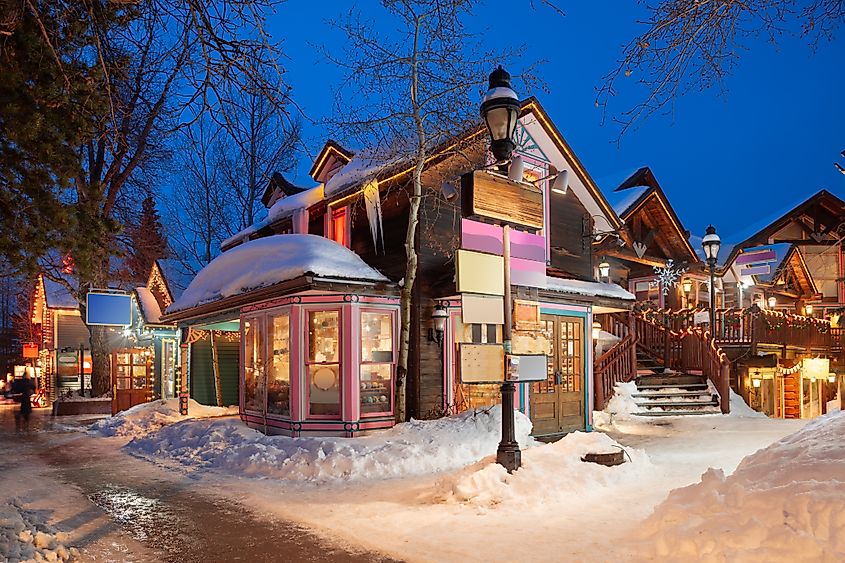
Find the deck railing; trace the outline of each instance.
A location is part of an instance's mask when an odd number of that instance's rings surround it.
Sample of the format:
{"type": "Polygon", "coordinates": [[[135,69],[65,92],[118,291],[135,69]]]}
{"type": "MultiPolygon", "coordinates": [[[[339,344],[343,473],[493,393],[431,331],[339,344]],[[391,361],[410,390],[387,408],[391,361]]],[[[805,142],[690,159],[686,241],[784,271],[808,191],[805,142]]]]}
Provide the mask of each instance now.
{"type": "Polygon", "coordinates": [[[602,410],[613,394],[616,383],[632,381],[636,376],[636,356],[635,351],[637,339],[633,334],[629,334],[604,353],[595,361],[594,372],[595,406],[597,410],[602,410]]]}
{"type": "Polygon", "coordinates": [[[730,364],[726,356],[709,333],[699,328],[691,328],[679,334],[671,333],[673,339],[677,338],[680,342],[681,353],[679,369],[685,373],[694,373],[699,372],[712,382],[720,396],[720,408],[723,414],[730,413],[730,364]]]}

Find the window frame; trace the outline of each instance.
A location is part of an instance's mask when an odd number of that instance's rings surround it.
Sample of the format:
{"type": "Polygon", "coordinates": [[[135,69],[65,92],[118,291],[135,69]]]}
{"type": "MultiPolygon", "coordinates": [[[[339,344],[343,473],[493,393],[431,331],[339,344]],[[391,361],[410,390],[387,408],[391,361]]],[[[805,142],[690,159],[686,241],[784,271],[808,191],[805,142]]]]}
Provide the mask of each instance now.
{"type": "Polygon", "coordinates": [[[343,332],[344,312],[342,306],[329,307],[319,306],[306,306],[302,308],[304,319],[303,341],[304,345],[302,356],[303,373],[302,382],[304,388],[304,405],[303,420],[343,420],[345,387],[344,382],[344,336],[343,332]],[[330,366],[337,365],[339,393],[338,405],[340,412],[336,415],[316,415],[311,413],[311,389],[311,377],[309,367],[313,365],[325,365],[330,366]],[[322,312],[337,312],[338,340],[338,362],[315,362],[310,360],[311,340],[310,314],[322,312]]]}
{"type": "Polygon", "coordinates": [[[359,322],[359,330],[361,334],[359,338],[359,357],[357,379],[359,387],[358,406],[360,419],[389,416],[395,413],[396,366],[398,361],[398,310],[393,307],[383,307],[367,306],[360,309],[359,322]],[[361,370],[368,365],[389,365],[391,372],[390,385],[388,397],[389,410],[372,413],[365,413],[360,410],[361,400],[360,388],[361,378],[361,370]],[[363,346],[364,342],[363,333],[363,319],[365,313],[385,314],[390,315],[391,323],[392,356],[390,362],[376,362],[364,360],[363,346]]]}

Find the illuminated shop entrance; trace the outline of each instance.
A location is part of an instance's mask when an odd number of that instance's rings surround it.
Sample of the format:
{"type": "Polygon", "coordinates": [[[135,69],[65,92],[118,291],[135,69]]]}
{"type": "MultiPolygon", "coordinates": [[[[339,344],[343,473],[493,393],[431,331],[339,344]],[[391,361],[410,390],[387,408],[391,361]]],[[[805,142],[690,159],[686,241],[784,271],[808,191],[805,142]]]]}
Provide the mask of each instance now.
{"type": "Polygon", "coordinates": [[[535,435],[554,434],[584,429],[584,396],[584,317],[549,315],[543,314],[541,318],[543,334],[550,344],[548,352],[548,376],[546,380],[532,384],[530,403],[530,411],[535,435]]]}

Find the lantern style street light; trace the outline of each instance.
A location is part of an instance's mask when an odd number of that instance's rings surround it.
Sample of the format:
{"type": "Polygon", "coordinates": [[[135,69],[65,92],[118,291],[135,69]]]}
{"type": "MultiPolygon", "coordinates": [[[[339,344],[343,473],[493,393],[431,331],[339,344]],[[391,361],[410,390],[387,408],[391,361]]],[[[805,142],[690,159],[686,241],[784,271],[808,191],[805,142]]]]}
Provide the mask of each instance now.
{"type": "Polygon", "coordinates": [[[806,304],[804,308],[804,312],[805,316],[812,317],[814,308],[812,304],[806,304]]]}
{"type": "Polygon", "coordinates": [[[606,258],[603,258],[601,262],[600,262],[598,266],[600,281],[604,281],[604,280],[609,278],[610,272],[610,265],[606,258]]]}
{"type": "Polygon", "coordinates": [[[720,248],[720,237],[716,234],[716,230],[711,223],[706,230],[705,235],[702,240],[702,245],[709,269],[710,279],[710,300],[709,304],[710,312],[710,330],[715,339],[715,269],[720,248]]]}
{"type": "Polygon", "coordinates": [[[441,303],[437,303],[431,315],[433,326],[429,331],[429,340],[442,345],[448,313],[445,306],[441,303]]]}
{"type": "MultiPolygon", "coordinates": [[[[501,386],[502,406],[502,433],[496,456],[497,463],[502,465],[510,474],[521,466],[521,451],[515,436],[514,400],[515,392],[515,383],[510,379],[512,342],[512,308],[510,273],[510,226],[506,224],[503,227],[503,250],[504,288],[503,311],[504,320],[503,329],[503,345],[505,357],[505,369],[504,380],[501,386]]],[[[520,110],[520,104],[517,96],[511,87],[511,76],[499,65],[489,76],[489,88],[481,103],[480,112],[490,135],[490,149],[498,164],[509,160],[516,146],[513,137],[520,110]]]]}
{"type": "Polygon", "coordinates": [[[481,115],[485,122],[491,139],[491,151],[497,162],[508,160],[516,146],[513,137],[520,109],[520,103],[516,94],[511,87],[511,76],[501,65],[489,75],[489,88],[482,101],[480,108],[481,115]]]}
{"type": "Polygon", "coordinates": [[[772,310],[774,309],[777,303],[777,298],[774,296],[770,296],[767,300],[768,307],[771,311],[772,310]]]}

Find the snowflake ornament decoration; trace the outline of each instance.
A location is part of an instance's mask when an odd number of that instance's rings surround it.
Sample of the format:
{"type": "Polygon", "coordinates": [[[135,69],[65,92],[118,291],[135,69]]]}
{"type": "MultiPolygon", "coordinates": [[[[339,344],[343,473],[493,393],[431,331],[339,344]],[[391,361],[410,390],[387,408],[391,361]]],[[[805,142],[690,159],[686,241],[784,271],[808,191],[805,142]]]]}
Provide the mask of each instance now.
{"type": "Polygon", "coordinates": [[[664,267],[656,266],[653,267],[658,279],[651,284],[655,285],[660,284],[662,287],[662,291],[663,295],[667,295],[670,287],[676,287],[682,276],[687,270],[687,268],[681,267],[676,267],[672,259],[668,259],[664,267]]]}

